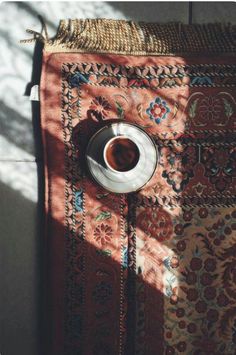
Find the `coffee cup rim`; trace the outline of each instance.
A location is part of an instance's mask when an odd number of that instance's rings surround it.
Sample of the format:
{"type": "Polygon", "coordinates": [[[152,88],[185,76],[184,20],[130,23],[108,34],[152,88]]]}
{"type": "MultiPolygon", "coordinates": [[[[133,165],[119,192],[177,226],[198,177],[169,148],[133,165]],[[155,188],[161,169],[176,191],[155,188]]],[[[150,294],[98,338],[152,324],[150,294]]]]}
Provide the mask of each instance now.
{"type": "Polygon", "coordinates": [[[135,169],[138,163],[131,169],[126,171],[120,171],[113,169],[107,160],[106,156],[106,152],[108,148],[108,145],[114,140],[118,138],[123,139],[127,139],[134,143],[138,150],[140,156],[140,150],[136,141],[130,137],[128,136],[120,135],[116,135],[108,140],[105,145],[103,151],[103,158],[106,165],[108,169],[114,172],[114,173],[125,174],[129,173],[135,169]]]}

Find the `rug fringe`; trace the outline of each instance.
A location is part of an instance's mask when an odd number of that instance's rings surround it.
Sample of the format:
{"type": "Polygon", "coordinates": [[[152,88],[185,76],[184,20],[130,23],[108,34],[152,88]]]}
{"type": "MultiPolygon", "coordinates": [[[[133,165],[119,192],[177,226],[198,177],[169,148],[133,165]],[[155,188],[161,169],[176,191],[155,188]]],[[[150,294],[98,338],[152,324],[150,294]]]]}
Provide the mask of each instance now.
{"type": "Polygon", "coordinates": [[[33,38],[20,40],[20,43],[30,43],[34,42],[38,40],[42,42],[43,43],[47,43],[49,42],[49,38],[46,24],[42,16],[40,15],[37,16],[41,23],[42,27],[41,33],[30,29],[26,29],[26,32],[33,35],[33,38]]]}
{"type": "Polygon", "coordinates": [[[128,21],[124,20],[98,19],[70,19],[68,20],[61,20],[56,35],[53,39],[49,39],[47,34],[46,25],[43,26],[45,35],[32,31],[34,38],[28,41],[37,40],[44,42],[45,51],[54,52],[80,52],[107,53],[139,55],[166,55],[184,53],[236,53],[236,25],[218,23],[214,24],[199,24],[188,25],[177,23],[160,24],[128,21]]]}

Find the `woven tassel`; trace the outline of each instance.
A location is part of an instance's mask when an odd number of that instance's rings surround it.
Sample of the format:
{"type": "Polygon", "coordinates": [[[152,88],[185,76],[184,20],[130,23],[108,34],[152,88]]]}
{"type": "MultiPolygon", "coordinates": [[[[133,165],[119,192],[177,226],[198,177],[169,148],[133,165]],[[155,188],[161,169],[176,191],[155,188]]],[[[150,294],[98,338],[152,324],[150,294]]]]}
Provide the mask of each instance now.
{"type": "Polygon", "coordinates": [[[33,34],[34,37],[33,38],[20,40],[20,43],[30,43],[34,42],[38,40],[44,43],[48,43],[49,42],[49,38],[46,24],[42,16],[40,15],[38,15],[38,17],[41,23],[42,27],[41,33],[38,32],[30,29],[26,29],[26,32],[30,34],[33,34]]]}

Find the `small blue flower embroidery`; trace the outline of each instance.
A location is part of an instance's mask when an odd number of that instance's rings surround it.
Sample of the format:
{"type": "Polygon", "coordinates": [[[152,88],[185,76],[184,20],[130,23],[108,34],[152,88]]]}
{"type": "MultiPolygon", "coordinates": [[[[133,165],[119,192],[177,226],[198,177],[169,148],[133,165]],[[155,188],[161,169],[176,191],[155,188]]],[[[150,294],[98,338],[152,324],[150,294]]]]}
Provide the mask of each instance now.
{"type": "Polygon", "coordinates": [[[89,74],[82,74],[79,72],[76,73],[72,76],[70,78],[70,83],[72,88],[77,87],[81,84],[86,83],[90,82],[89,81],[89,74]]]}
{"type": "Polygon", "coordinates": [[[151,102],[149,107],[146,111],[146,112],[149,116],[151,120],[153,120],[158,124],[160,124],[162,120],[166,118],[170,111],[170,109],[167,104],[166,101],[163,100],[159,97],[158,97],[154,100],[156,101],[151,102]]]}
{"type": "Polygon", "coordinates": [[[79,190],[75,192],[75,208],[78,212],[82,212],[83,210],[83,191],[81,190],[79,190]]]}

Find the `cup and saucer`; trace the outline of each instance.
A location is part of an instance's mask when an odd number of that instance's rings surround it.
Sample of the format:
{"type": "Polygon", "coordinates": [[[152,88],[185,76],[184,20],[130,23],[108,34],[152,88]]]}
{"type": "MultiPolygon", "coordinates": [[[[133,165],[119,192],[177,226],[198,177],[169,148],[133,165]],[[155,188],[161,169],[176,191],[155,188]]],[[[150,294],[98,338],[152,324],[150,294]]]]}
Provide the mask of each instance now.
{"type": "Polygon", "coordinates": [[[86,152],[86,159],[89,170],[94,180],[108,191],[119,193],[128,193],[137,191],[144,187],[151,178],[156,170],[158,159],[158,152],[155,144],[153,140],[143,129],[136,125],[126,122],[115,122],[105,126],[93,135],[88,144],[86,152]]]}

